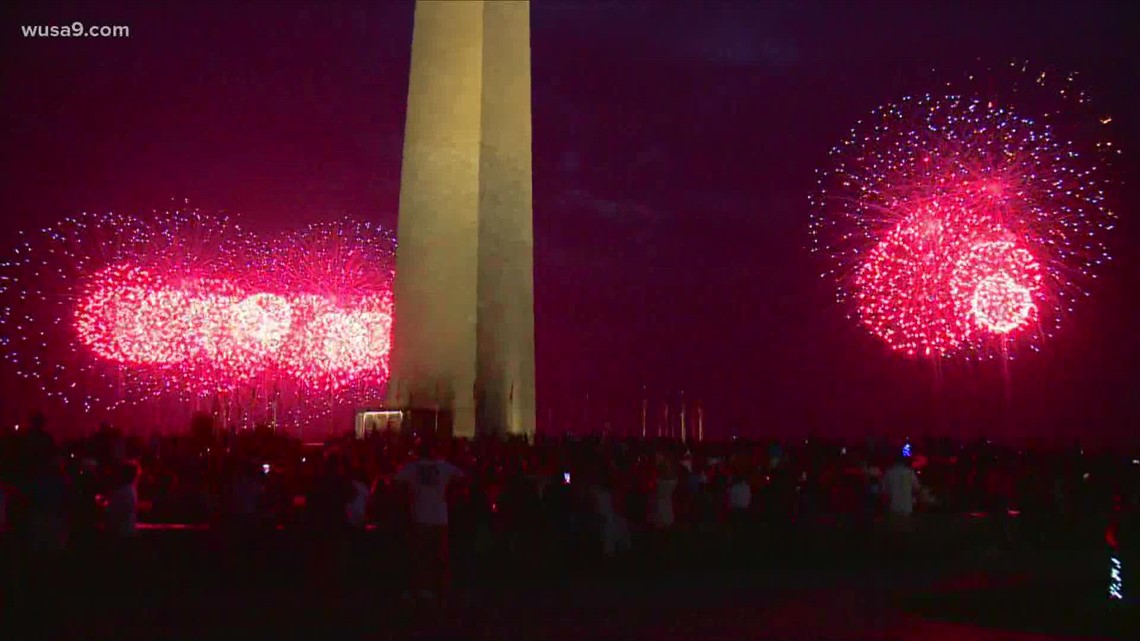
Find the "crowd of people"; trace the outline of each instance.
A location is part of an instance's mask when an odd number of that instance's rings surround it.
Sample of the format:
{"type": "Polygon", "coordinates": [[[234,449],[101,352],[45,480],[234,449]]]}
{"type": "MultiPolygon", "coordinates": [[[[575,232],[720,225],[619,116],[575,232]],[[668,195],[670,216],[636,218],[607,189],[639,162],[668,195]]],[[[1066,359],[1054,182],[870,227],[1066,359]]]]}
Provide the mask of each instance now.
{"type": "Polygon", "coordinates": [[[606,560],[641,555],[667,560],[682,538],[730,555],[754,545],[756,538],[792,527],[889,542],[896,548],[922,524],[924,515],[984,519],[998,545],[1067,536],[1085,523],[1110,524],[1114,544],[1121,535],[1119,514],[1135,513],[1140,505],[1140,461],[1118,453],[1000,447],[986,442],[961,443],[950,440],[831,442],[812,439],[690,443],[662,439],[562,438],[454,439],[393,432],[307,444],[263,430],[220,434],[208,429],[152,440],[127,437],[106,425],[90,438],[60,445],[52,438],[42,417],[36,417],[22,430],[0,436],[0,532],[28,555],[48,556],[96,542],[119,547],[145,529],[202,528],[252,540],[275,530],[304,532],[319,537],[390,536],[410,560],[411,594],[442,599],[447,592],[451,532],[459,530],[471,546],[498,546],[516,555],[532,554],[540,541],[551,558],[606,560]]]}

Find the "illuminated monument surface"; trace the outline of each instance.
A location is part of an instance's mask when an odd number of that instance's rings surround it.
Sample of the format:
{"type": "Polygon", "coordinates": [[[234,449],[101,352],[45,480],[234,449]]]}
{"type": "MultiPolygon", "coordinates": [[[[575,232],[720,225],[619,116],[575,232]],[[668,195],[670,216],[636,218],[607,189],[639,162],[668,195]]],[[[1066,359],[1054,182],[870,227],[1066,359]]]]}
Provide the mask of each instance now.
{"type": "Polygon", "coordinates": [[[394,335],[388,405],[441,408],[451,413],[454,434],[465,437],[483,433],[533,434],[535,422],[530,46],[529,3],[509,1],[420,1],[416,4],[399,210],[394,335]]]}

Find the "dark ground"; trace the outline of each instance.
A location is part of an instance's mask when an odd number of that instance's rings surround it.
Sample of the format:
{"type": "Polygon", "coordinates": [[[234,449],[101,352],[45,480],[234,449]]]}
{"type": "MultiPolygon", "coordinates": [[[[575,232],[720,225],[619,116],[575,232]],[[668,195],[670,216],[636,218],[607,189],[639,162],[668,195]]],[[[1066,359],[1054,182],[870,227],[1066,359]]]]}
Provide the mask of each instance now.
{"type": "Polygon", "coordinates": [[[396,540],[376,531],[338,548],[283,532],[267,533],[244,547],[235,547],[210,532],[148,531],[102,566],[69,562],[48,585],[34,585],[10,572],[27,560],[8,556],[9,606],[0,639],[288,639],[655,639],[922,639],[926,641],[990,639],[1015,641],[1064,638],[1140,638],[1136,612],[1111,609],[1105,598],[1108,556],[1097,547],[1058,543],[1002,552],[977,546],[922,545],[922,553],[798,531],[752,537],[749,552],[724,552],[696,557],[685,550],[725,550],[725,546],[680,541],[678,559],[665,565],[635,559],[605,567],[564,551],[548,554],[456,545],[456,595],[447,612],[414,607],[402,599],[401,555],[383,552],[397,548],[396,540]]]}

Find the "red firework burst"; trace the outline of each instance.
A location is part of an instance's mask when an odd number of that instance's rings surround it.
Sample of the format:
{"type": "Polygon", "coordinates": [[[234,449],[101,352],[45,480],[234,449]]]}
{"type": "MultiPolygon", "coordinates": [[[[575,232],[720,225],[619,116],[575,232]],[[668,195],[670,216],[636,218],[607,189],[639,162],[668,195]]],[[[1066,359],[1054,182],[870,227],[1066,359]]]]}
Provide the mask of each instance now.
{"type": "Polygon", "coordinates": [[[987,335],[1009,337],[1031,327],[1042,295],[1040,269],[1033,257],[1005,228],[957,202],[948,208],[932,202],[898,224],[871,251],[857,269],[853,285],[857,311],[863,324],[874,334],[886,340],[894,349],[913,355],[933,356],[951,353],[974,340],[985,340],[987,335]]]}
{"type": "Polygon", "coordinates": [[[85,216],[45,232],[41,242],[29,241],[18,252],[17,259],[4,264],[5,327],[17,331],[4,339],[8,345],[33,346],[31,353],[14,350],[8,356],[21,365],[21,374],[50,383],[48,392],[66,400],[79,400],[86,409],[114,407],[163,397],[190,400],[223,394],[255,400],[288,397],[300,421],[361,395],[374,396],[386,381],[391,315],[392,238],[379,228],[347,221],[313,227],[275,241],[257,241],[223,219],[176,212],[146,220],[121,216],[85,216]],[[325,278],[313,280],[314,270],[326,270],[325,278]]]}
{"type": "MultiPolygon", "coordinates": [[[[1041,112],[1041,121],[1022,115],[986,93],[908,98],[875,111],[871,123],[857,125],[849,138],[832,152],[837,164],[821,174],[811,229],[816,250],[828,253],[834,266],[825,274],[837,278],[841,301],[850,301],[861,324],[898,352],[929,357],[1005,353],[1011,343],[1022,340],[1034,347],[1057,326],[1085,287],[1096,266],[1110,259],[1102,235],[1112,229],[1115,216],[1107,207],[1108,159],[1119,152],[1100,135],[1091,138],[1077,126],[1062,128],[1087,114],[1085,96],[1071,87],[1072,76],[1050,86],[1042,75],[1028,76],[1023,65],[1010,70],[1049,99],[1053,109],[1041,112]]],[[[1026,84],[1013,84],[1013,93],[1023,97],[1026,84]]]]}

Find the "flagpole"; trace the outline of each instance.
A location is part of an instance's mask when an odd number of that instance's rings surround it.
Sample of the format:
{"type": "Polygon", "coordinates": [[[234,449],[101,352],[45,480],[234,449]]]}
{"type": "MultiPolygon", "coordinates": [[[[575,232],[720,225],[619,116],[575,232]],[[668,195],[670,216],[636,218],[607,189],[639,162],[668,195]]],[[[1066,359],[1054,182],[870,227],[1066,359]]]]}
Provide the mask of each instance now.
{"type": "Polygon", "coordinates": [[[687,410],[684,398],[684,393],[682,390],[681,394],[680,417],[680,439],[683,444],[686,443],[686,418],[687,410]]]}
{"type": "Polygon", "coordinates": [[[437,378],[435,385],[434,419],[433,436],[432,434],[433,439],[438,437],[439,431],[440,398],[441,396],[439,380],[437,378]]]}
{"type": "Polygon", "coordinates": [[[641,415],[641,437],[644,441],[647,435],[647,411],[648,401],[645,387],[643,384],[642,392],[641,415]]]}
{"type": "Polygon", "coordinates": [[[698,400],[697,407],[697,418],[698,438],[698,442],[703,442],[704,438],[703,408],[698,400]]]}

